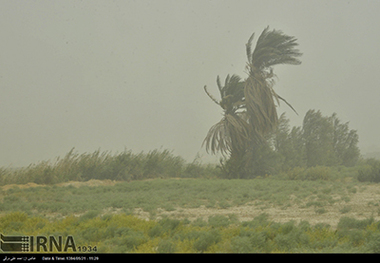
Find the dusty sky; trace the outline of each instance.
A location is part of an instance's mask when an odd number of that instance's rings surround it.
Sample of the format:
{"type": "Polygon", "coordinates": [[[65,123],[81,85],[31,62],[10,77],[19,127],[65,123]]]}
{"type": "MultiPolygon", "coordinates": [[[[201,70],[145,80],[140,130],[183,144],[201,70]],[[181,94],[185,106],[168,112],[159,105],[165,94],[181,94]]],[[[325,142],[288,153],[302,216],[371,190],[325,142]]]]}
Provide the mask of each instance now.
{"type": "Polygon", "coordinates": [[[221,118],[221,109],[211,101],[203,91],[203,86],[207,85],[210,92],[219,98],[215,80],[218,74],[224,80],[227,74],[237,74],[245,78],[245,44],[253,31],[258,36],[266,26],[296,37],[303,55],[301,66],[281,66],[274,68],[278,78],[275,89],[295,107],[299,117],[284,105],[278,108],[279,115],[286,110],[292,126],[301,124],[307,109],[320,109],[325,116],[336,112],[343,122],[350,121],[350,128],[358,131],[362,153],[380,150],[378,135],[380,119],[380,79],[377,75],[380,68],[380,15],[380,1],[348,1],[232,0],[224,1],[188,0],[117,1],[103,0],[79,1],[62,0],[48,1],[35,0],[23,1],[0,0],[0,166],[22,166],[63,156],[73,147],[80,153],[98,150],[116,153],[127,149],[137,153],[161,148],[168,149],[190,161],[199,153],[203,160],[208,161],[217,159],[206,154],[201,144],[209,128],[221,118]]]}

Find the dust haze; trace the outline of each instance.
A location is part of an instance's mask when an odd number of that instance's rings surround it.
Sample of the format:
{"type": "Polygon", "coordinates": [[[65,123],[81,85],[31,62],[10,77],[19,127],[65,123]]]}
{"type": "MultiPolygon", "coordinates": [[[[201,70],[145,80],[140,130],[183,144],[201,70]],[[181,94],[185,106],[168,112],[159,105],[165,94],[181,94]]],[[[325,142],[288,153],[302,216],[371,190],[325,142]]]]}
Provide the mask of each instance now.
{"type": "Polygon", "coordinates": [[[0,166],[22,166],[63,155],[74,147],[79,153],[99,150],[117,152],[127,149],[137,152],[161,148],[168,149],[190,161],[199,155],[205,162],[214,161],[217,157],[207,155],[201,145],[209,128],[221,118],[220,109],[211,102],[202,89],[205,84],[213,94],[217,94],[216,76],[220,75],[223,80],[227,74],[238,74],[244,78],[246,61],[245,44],[254,31],[257,37],[266,26],[296,37],[302,55],[302,64],[298,66],[276,67],[277,82],[274,89],[297,109],[298,116],[282,103],[277,113],[286,112],[292,126],[300,126],[306,112],[310,109],[320,110],[325,115],[337,113],[342,122],[350,122],[350,128],[357,130],[362,154],[380,151],[380,144],[378,140],[380,81],[376,76],[380,65],[379,1],[165,1],[44,1],[31,1],[0,1],[0,88],[1,92],[0,115],[0,166]]]}

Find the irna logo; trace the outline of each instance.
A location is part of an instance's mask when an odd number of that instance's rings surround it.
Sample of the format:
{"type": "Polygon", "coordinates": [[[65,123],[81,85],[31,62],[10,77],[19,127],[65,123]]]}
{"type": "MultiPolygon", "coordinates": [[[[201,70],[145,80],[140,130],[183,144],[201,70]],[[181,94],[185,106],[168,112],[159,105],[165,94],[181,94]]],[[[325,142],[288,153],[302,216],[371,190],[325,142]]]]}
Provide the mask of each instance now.
{"type": "Polygon", "coordinates": [[[77,251],[75,243],[74,238],[70,235],[64,238],[63,236],[58,236],[57,238],[53,236],[5,236],[2,234],[0,234],[0,247],[3,252],[65,252],[75,252],[77,251]]]}

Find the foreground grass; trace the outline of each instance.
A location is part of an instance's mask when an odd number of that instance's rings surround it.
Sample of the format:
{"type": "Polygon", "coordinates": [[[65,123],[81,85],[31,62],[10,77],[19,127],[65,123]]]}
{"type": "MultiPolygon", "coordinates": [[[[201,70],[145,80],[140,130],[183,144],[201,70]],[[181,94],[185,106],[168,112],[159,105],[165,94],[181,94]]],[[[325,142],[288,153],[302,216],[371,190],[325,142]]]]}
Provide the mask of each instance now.
{"type": "MultiPolygon", "coordinates": [[[[0,190],[0,232],[5,235],[17,234],[22,235],[72,235],[75,239],[76,245],[96,247],[99,253],[216,253],[271,253],[284,252],[297,253],[310,252],[337,253],[341,252],[365,253],[380,252],[380,223],[371,218],[360,220],[344,217],[347,209],[342,208],[342,216],[337,227],[333,229],[327,224],[311,225],[307,221],[282,223],[269,222],[266,213],[256,217],[251,221],[239,222],[235,216],[215,215],[193,221],[166,218],[160,219],[156,217],[158,209],[169,211],[185,208],[196,208],[203,205],[209,208],[225,209],[246,204],[265,207],[276,206],[285,209],[295,204],[316,207],[316,212],[323,214],[323,207],[338,201],[348,202],[356,193],[362,191],[367,185],[356,181],[353,175],[354,169],[343,168],[339,171],[329,170],[330,176],[326,177],[325,168],[316,168],[312,170],[293,170],[289,174],[244,180],[206,179],[202,178],[160,179],[123,181],[111,186],[83,186],[78,188],[71,186],[44,185],[22,189],[16,186],[7,190],[0,190]],[[133,216],[133,212],[137,207],[149,213],[151,220],[147,221],[133,216]],[[116,210],[118,214],[109,214],[116,210]]],[[[378,200],[374,200],[372,206],[379,206],[378,200]]],[[[192,169],[199,169],[195,164],[192,169]]]]}
{"type": "Polygon", "coordinates": [[[90,212],[80,217],[69,216],[63,219],[49,220],[43,217],[29,216],[25,213],[15,212],[0,217],[0,228],[4,235],[27,235],[64,236],[71,235],[75,240],[76,246],[90,246],[100,253],[218,253],[277,253],[281,252],[308,253],[380,253],[380,222],[376,222],[372,219],[360,220],[344,217],[340,220],[337,230],[332,230],[329,226],[323,225],[312,226],[304,220],[298,224],[290,222],[284,224],[269,222],[265,214],[260,215],[251,221],[240,223],[223,216],[217,216],[209,217],[207,221],[198,220],[194,222],[164,218],[158,221],[148,221],[124,214],[97,216],[90,212]]]}

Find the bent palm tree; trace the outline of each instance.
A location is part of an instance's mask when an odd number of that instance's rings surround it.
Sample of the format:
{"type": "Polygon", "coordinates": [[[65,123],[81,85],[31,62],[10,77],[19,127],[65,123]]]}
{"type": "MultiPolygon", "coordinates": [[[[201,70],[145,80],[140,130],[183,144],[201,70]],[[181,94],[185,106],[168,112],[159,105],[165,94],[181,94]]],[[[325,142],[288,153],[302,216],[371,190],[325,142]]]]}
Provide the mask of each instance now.
{"type": "Polygon", "coordinates": [[[282,100],[294,110],[295,109],[273,90],[274,81],[273,66],[280,64],[290,64],[297,65],[301,63],[297,58],[302,55],[298,50],[293,48],[298,45],[295,38],[285,35],[280,31],[274,30],[270,31],[268,26],[262,33],[257,42],[256,47],[252,53],[251,48],[254,33],[250,38],[246,46],[248,61],[247,67],[249,76],[246,82],[244,91],[246,102],[247,113],[249,117],[249,122],[254,130],[253,134],[255,140],[260,142],[265,136],[275,128],[278,122],[278,118],[276,108],[276,103],[279,104],[279,100],[282,100]]]}
{"type": "MultiPolygon", "coordinates": [[[[247,66],[248,74],[248,78],[243,81],[236,74],[231,77],[227,76],[224,87],[221,83],[218,75],[217,82],[221,97],[221,101],[217,101],[207,90],[205,85],[204,89],[208,96],[224,110],[224,116],[221,121],[211,127],[203,143],[206,144],[206,151],[214,154],[220,151],[224,156],[228,154],[230,158],[230,163],[235,166],[234,172],[242,173],[242,170],[257,147],[266,143],[266,136],[275,129],[278,123],[278,117],[276,109],[276,105],[282,100],[295,111],[293,107],[273,90],[274,81],[273,66],[280,64],[291,64],[296,65],[302,63],[296,58],[303,55],[294,47],[298,45],[295,38],[285,35],[280,31],[274,30],[270,31],[268,26],[258,38],[256,46],[252,53],[251,47],[254,34],[249,38],[246,48],[248,60],[247,66]]],[[[237,173],[235,176],[241,177],[237,173]]]]}
{"type": "Polygon", "coordinates": [[[236,74],[231,77],[227,76],[224,87],[221,85],[219,75],[217,78],[217,82],[221,97],[221,101],[217,101],[212,95],[208,93],[206,86],[204,88],[208,96],[217,104],[223,108],[224,112],[224,116],[220,122],[212,126],[204,142],[206,145],[206,151],[211,150],[212,153],[220,152],[224,155],[232,152],[244,150],[244,143],[249,139],[249,126],[246,117],[246,112],[239,110],[245,107],[244,102],[244,84],[236,74]]]}

